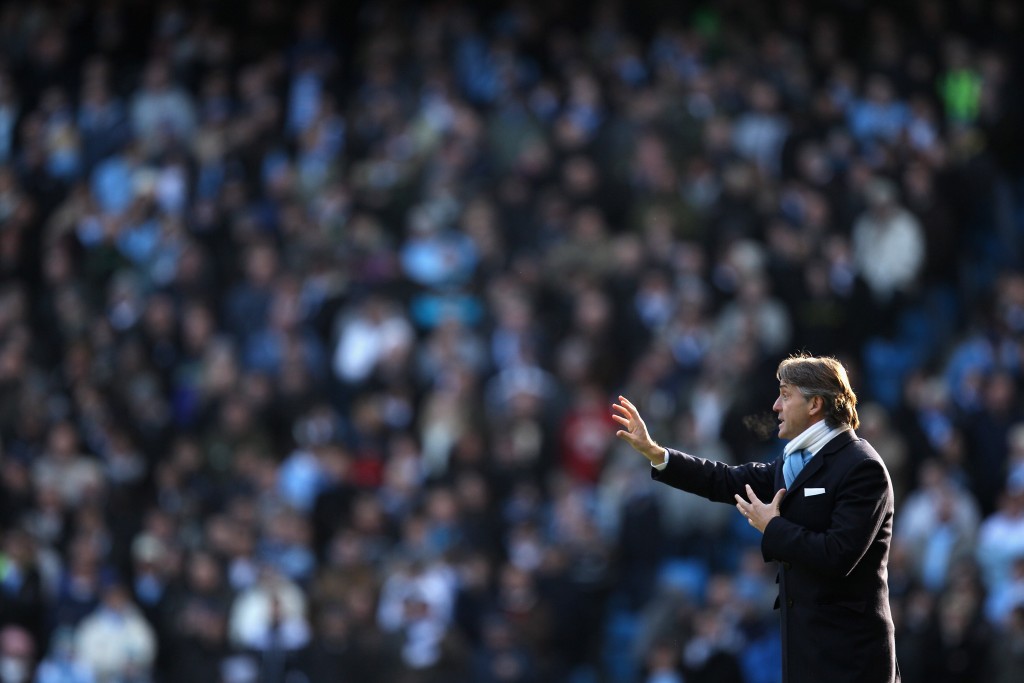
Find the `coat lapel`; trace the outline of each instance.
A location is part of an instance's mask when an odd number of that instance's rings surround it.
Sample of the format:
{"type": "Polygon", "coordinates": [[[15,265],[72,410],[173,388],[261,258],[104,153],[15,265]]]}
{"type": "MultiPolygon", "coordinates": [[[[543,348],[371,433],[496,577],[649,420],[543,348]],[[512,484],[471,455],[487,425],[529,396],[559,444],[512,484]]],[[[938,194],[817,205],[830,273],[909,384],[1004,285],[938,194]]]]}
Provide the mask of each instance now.
{"type": "Polygon", "coordinates": [[[797,476],[792,485],[791,490],[795,491],[799,489],[803,482],[811,476],[821,468],[825,454],[826,455],[824,448],[811,458],[797,476]]]}
{"type": "MultiPolygon", "coordinates": [[[[787,500],[791,493],[799,489],[803,482],[812,476],[822,467],[825,457],[837,451],[854,440],[856,434],[851,430],[847,430],[838,435],[830,441],[817,453],[811,458],[800,472],[785,496],[787,500]]],[[[785,485],[782,476],[782,467],[780,463],[777,472],[777,481],[782,480],[780,488],[785,485]]]]}

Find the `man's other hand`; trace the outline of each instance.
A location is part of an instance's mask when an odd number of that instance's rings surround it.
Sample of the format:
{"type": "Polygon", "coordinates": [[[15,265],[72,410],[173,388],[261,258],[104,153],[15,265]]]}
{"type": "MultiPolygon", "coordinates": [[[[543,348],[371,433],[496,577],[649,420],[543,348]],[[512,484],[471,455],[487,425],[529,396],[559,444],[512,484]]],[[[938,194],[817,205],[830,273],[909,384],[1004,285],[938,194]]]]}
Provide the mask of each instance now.
{"type": "Polygon", "coordinates": [[[748,500],[744,500],[739,494],[735,495],[737,509],[747,518],[748,522],[762,533],[771,519],[780,515],[779,508],[780,503],[786,492],[786,489],[780,489],[776,494],[773,500],[768,503],[763,503],[758,499],[750,485],[746,485],[748,500]]]}

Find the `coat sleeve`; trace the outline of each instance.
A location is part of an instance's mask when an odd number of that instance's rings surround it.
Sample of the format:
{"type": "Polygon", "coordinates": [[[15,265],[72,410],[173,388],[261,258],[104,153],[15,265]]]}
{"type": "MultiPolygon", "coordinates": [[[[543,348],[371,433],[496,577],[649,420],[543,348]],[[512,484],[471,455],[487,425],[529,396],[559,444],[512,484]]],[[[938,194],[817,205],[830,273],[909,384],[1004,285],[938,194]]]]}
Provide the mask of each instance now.
{"type": "Polygon", "coordinates": [[[775,517],[766,525],[761,545],[765,560],[789,561],[830,576],[841,577],[849,576],[868,550],[878,533],[891,506],[889,481],[882,463],[868,458],[855,466],[837,489],[836,500],[827,529],[821,532],[811,531],[782,517],[775,517]]]}
{"type": "Polygon", "coordinates": [[[746,500],[745,485],[749,484],[753,489],[757,497],[763,501],[770,501],[776,493],[774,487],[776,464],[754,463],[732,466],[723,463],[700,458],[671,449],[667,449],[669,454],[668,465],[662,470],[652,469],[652,478],[676,488],[702,496],[716,502],[735,504],[734,494],[740,494],[746,500]]]}

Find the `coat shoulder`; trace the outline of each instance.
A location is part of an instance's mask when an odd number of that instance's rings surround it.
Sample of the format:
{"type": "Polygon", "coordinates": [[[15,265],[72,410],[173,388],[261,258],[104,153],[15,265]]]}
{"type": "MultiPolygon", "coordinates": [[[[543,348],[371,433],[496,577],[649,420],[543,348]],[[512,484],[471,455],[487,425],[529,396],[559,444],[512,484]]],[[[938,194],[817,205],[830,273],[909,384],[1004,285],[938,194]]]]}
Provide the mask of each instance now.
{"type": "Polygon", "coordinates": [[[843,461],[850,466],[854,466],[864,461],[870,460],[875,461],[884,467],[884,460],[868,441],[859,437],[852,431],[839,436],[831,443],[827,445],[826,449],[831,451],[834,460],[843,461]]]}
{"type": "Polygon", "coordinates": [[[855,459],[876,458],[880,459],[879,455],[867,440],[863,439],[852,430],[841,433],[822,448],[825,453],[841,454],[845,457],[855,459]]]}
{"type": "Polygon", "coordinates": [[[869,442],[850,432],[851,438],[833,453],[833,461],[837,464],[842,463],[839,469],[845,472],[849,472],[859,468],[867,462],[874,462],[875,466],[868,466],[869,470],[876,467],[883,471],[887,480],[889,476],[888,469],[884,460],[869,442]]]}

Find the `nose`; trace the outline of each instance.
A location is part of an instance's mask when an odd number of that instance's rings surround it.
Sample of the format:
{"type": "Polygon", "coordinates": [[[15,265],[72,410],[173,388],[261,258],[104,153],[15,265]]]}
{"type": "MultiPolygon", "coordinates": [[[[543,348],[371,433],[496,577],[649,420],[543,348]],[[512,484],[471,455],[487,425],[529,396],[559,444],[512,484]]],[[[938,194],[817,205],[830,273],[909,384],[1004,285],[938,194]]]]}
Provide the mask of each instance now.
{"type": "Polygon", "coordinates": [[[782,408],[781,401],[781,397],[777,397],[773,405],[772,410],[777,413],[781,412],[782,408]]]}

